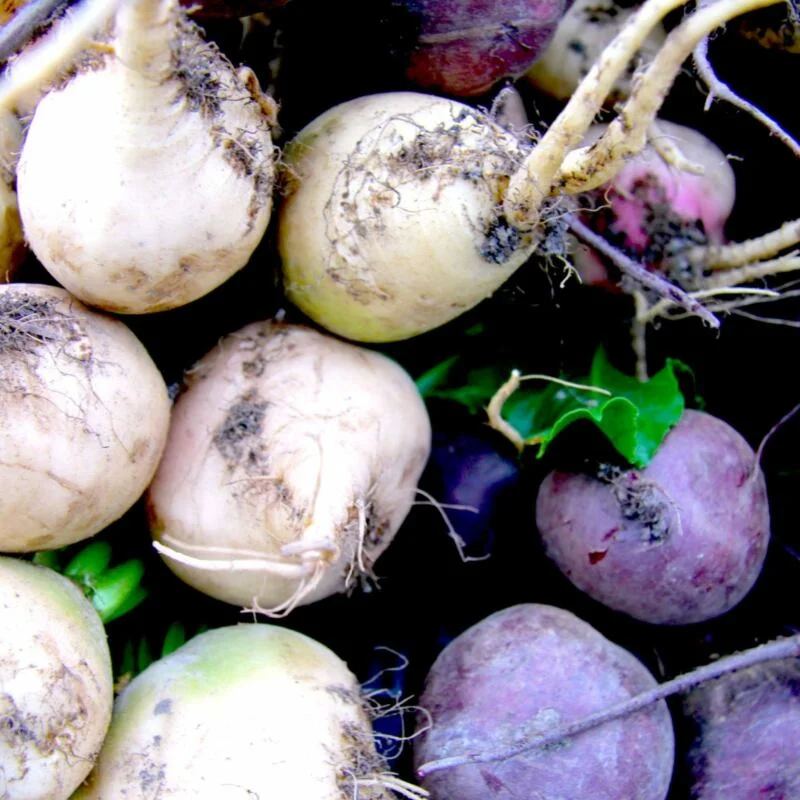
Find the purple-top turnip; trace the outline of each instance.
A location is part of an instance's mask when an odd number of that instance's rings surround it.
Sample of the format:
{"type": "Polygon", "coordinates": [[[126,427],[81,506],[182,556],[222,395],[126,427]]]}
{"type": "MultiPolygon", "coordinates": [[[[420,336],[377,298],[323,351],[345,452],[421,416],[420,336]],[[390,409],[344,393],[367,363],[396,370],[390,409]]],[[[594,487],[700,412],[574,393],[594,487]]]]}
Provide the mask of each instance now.
{"type": "MultiPolygon", "coordinates": [[[[637,659],[570,612],[547,605],[525,604],[504,609],[482,620],[448,644],[430,669],[419,704],[425,709],[424,730],[414,739],[414,761],[418,770],[424,763],[468,754],[478,757],[510,749],[562,724],[610,706],[656,685],[655,679],[637,659]]],[[[670,715],[663,700],[644,710],[540,750],[533,749],[507,759],[483,763],[471,763],[431,772],[421,781],[433,800],[510,800],[533,797],[539,800],[665,800],[673,770],[674,738],[670,715]]]]}
{"type": "Polygon", "coordinates": [[[731,609],[749,592],[759,575],[765,558],[770,534],[770,517],[764,477],[750,444],[728,424],[704,412],[687,410],[668,434],[647,466],[638,471],[601,464],[593,474],[553,471],[543,480],[536,502],[536,522],[548,554],[575,585],[603,604],[648,623],[678,625],[706,621],[731,609]]]}

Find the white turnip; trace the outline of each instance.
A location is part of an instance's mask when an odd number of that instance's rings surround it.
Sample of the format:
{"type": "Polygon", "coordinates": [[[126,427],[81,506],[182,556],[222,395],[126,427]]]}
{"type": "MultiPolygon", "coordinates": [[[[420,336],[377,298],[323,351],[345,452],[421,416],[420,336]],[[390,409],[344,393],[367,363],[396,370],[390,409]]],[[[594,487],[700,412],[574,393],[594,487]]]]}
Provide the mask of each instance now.
{"type": "Polygon", "coordinates": [[[551,206],[557,195],[582,193],[602,185],[620,169],[626,158],[644,148],[649,128],[685,58],[700,39],[724,21],[768,0],[721,0],[690,15],[669,36],[635,86],[626,105],[597,142],[581,147],[581,142],[620,75],[664,14],[681,4],[676,0],[647,0],[603,52],[559,116],[535,144],[520,141],[485,114],[453,100],[412,93],[389,93],[354,99],[329,110],[305,127],[287,149],[286,162],[291,181],[279,215],[278,239],[287,296],[315,320],[337,334],[363,341],[390,341],[414,336],[448,322],[493,293],[535,250],[548,218],[560,212],[551,206]]]}
{"type": "Polygon", "coordinates": [[[426,409],[413,382],[404,370],[386,357],[301,326],[269,321],[250,325],[227,337],[186,375],[188,388],[176,401],[166,452],[147,496],[152,533],[171,570],[191,585],[219,599],[277,614],[352,587],[359,575],[370,576],[375,561],[389,544],[412,505],[419,476],[430,452],[431,431],[426,409]]]}
{"type": "Polygon", "coordinates": [[[71,581],[48,568],[36,566],[16,558],[0,557],[0,737],[0,797],[16,800],[67,800],[91,770],[110,724],[113,699],[113,681],[110,655],[103,626],[95,609],[71,581]]]}
{"type": "Polygon", "coordinates": [[[56,548],[94,535],[128,510],[145,490],[152,477],[166,441],[170,404],[164,380],[142,344],[122,322],[89,309],[60,288],[27,284],[0,285],[0,369],[3,401],[0,413],[0,482],[4,488],[0,500],[0,552],[20,552],[56,548]]]}
{"type": "MultiPolygon", "coordinates": [[[[88,304],[121,313],[151,312],[183,305],[211,291],[245,265],[264,232],[270,216],[273,177],[272,108],[249,70],[237,71],[213,46],[206,43],[175,0],[139,0],[120,5],[109,41],[82,54],[67,75],[63,75],[38,103],[25,140],[16,176],[20,211],[27,241],[39,260],[64,287],[88,304]]],[[[8,79],[24,74],[25,53],[8,79]]]]}
{"type": "Polygon", "coordinates": [[[389,787],[402,787],[407,798],[421,797],[419,791],[390,775],[375,748],[368,709],[356,679],[341,659],[317,641],[288,629],[266,624],[242,624],[202,633],[169,655],[151,665],[124,689],[117,701],[109,733],[95,770],[73,800],[136,800],[159,797],[190,800],[231,800],[254,797],[288,800],[390,800],[389,787]]]}

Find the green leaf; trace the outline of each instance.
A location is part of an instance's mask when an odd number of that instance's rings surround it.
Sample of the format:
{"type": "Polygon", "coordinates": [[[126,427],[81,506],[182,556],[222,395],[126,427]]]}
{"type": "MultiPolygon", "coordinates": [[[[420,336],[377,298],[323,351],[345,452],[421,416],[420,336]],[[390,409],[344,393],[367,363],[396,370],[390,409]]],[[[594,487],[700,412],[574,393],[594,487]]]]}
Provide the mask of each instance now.
{"type": "Polygon", "coordinates": [[[60,572],[60,559],[61,549],[57,550],[51,550],[37,551],[33,556],[32,562],[37,565],[49,568],[60,572]]]}
{"type": "Polygon", "coordinates": [[[110,543],[103,541],[97,541],[91,543],[78,552],[69,562],[62,573],[84,587],[91,588],[93,582],[108,566],[111,560],[112,549],[110,543]]]}
{"type": "Polygon", "coordinates": [[[104,622],[108,622],[133,607],[130,602],[138,596],[134,605],[138,604],[143,598],[140,582],[145,570],[141,561],[131,560],[106,571],[95,579],[93,589],[89,597],[104,622]]]}
{"type": "Polygon", "coordinates": [[[165,657],[175,651],[186,642],[186,635],[184,626],[178,622],[174,622],[166,632],[162,648],[161,657],[165,657]]]}
{"type": "MultiPolygon", "coordinates": [[[[678,381],[678,374],[689,369],[679,361],[669,360],[661,371],[645,383],[621,372],[611,365],[603,348],[599,348],[594,356],[589,375],[570,382],[590,388],[563,385],[559,383],[525,382],[507,399],[501,415],[519,434],[527,445],[538,446],[537,457],[541,458],[554,438],[568,426],[580,420],[587,420],[595,424],[629,463],[640,468],[647,465],[668,432],[681,416],[685,405],[678,381]]],[[[472,413],[477,413],[486,407],[494,394],[510,375],[496,366],[470,371],[465,385],[455,386],[440,385],[427,396],[446,398],[467,406],[472,413]]]]}
{"type": "Polygon", "coordinates": [[[459,356],[454,356],[436,365],[421,375],[416,381],[417,387],[422,397],[427,397],[446,381],[453,367],[458,360],[459,356]]]}

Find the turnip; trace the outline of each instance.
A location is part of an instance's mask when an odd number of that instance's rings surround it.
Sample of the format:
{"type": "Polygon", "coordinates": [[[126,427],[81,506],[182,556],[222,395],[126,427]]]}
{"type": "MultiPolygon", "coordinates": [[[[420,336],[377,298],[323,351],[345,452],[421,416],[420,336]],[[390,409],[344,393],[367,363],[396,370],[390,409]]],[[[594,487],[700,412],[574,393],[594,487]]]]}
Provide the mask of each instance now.
{"type": "Polygon", "coordinates": [[[764,477],[749,443],[728,424],[703,412],[687,410],[663,441],[650,463],[641,471],[602,466],[593,474],[554,471],[543,480],[536,502],[536,522],[549,555],[574,584],[600,602],[648,623],[677,625],[705,621],[732,609],[752,588],[762,569],[770,534],[769,510],[764,477]]]}
{"type": "Polygon", "coordinates": [[[684,698],[683,708],[696,727],[696,734],[690,750],[690,762],[693,781],[691,796],[697,800],[748,800],[752,798],[787,799],[800,796],[800,763],[797,746],[800,736],[800,660],[796,657],[751,667],[697,687],[684,698]]]}
{"type": "Polygon", "coordinates": [[[277,614],[352,587],[358,576],[369,577],[375,561],[390,543],[414,500],[416,485],[430,451],[431,428],[423,401],[408,373],[388,358],[301,326],[269,321],[251,324],[227,337],[187,374],[187,389],[176,402],[166,452],[147,496],[152,531],[157,547],[177,575],[197,589],[230,603],[277,614]]]}
{"type": "MultiPolygon", "coordinates": [[[[597,58],[635,11],[633,7],[619,5],[613,0],[576,0],[566,11],[549,42],[523,77],[540,90],[560,100],[567,100],[588,72],[597,58]]],[[[617,82],[608,101],[615,101],[630,95],[632,77],[636,67],[651,60],[666,39],[666,30],[659,24],[648,35],[635,59],[617,82]]]]}
{"type": "Polygon", "coordinates": [[[19,552],[56,548],[94,535],[126,512],[144,492],[152,477],[166,441],[170,404],[164,380],[141,343],[123,323],[89,309],[60,288],[27,284],[0,285],[0,372],[2,376],[3,409],[0,418],[0,482],[4,488],[0,500],[0,551],[19,552]]]}
{"type": "Polygon", "coordinates": [[[338,334],[363,341],[384,341],[407,338],[444,324],[492,294],[535,250],[547,218],[559,212],[550,208],[553,197],[591,190],[612,178],[626,158],[644,148],[649,127],[683,62],[699,39],[727,19],[768,0],[722,0],[689,16],[668,38],[634,89],[622,112],[597,142],[580,148],[582,140],[619,76],[662,16],[680,3],[675,0],[648,0],[604,51],[560,115],[534,145],[521,142],[486,115],[456,101],[413,93],[387,93],[351,100],[325,112],[302,130],[288,148],[286,162],[292,179],[280,213],[278,236],[287,296],[316,321],[338,334]]]}
{"type": "Polygon", "coordinates": [[[17,202],[16,194],[13,188],[16,160],[22,138],[21,126],[16,118],[11,112],[0,109],[0,282],[7,282],[24,258],[26,252],[17,202]]]}
{"type": "Polygon", "coordinates": [[[389,774],[374,745],[367,705],[355,677],[331,650],[305,635],[273,625],[243,624],[201,633],[171,654],[152,664],[126,687],[117,700],[109,733],[95,770],[73,800],[138,800],[149,796],[191,800],[225,800],[250,797],[302,800],[390,800],[392,787],[412,800],[425,794],[389,774]]]}
{"type": "MultiPolygon", "coordinates": [[[[646,149],[628,161],[611,182],[586,195],[583,201],[589,210],[584,218],[588,225],[626,253],[652,269],[670,270],[670,278],[686,288],[695,288],[699,276],[686,264],[681,271],[680,251],[697,244],[720,244],[726,241],[724,228],[735,202],[735,181],[733,172],[723,152],[699,131],[659,119],[646,149]],[[692,165],[692,172],[667,161],[671,149],[677,149],[683,159],[692,165]]],[[[575,265],[586,282],[595,283],[607,280],[607,270],[602,257],[594,251],[579,247],[573,255],[575,265]]],[[[605,131],[605,126],[595,126],[586,137],[588,142],[595,141],[605,131]]]]}
{"type": "Polygon", "coordinates": [[[110,724],[113,699],[113,681],[110,655],[103,626],[92,605],[71,581],[49,569],[8,557],[0,557],[0,639],[3,648],[0,657],[0,796],[14,800],[67,800],[92,768],[110,724]]]}
{"type": "Polygon", "coordinates": [[[541,800],[665,800],[670,782],[675,747],[670,715],[663,701],[637,713],[542,749],[535,749],[534,736],[656,686],[656,680],[636,658],[570,612],[547,605],[525,604],[507,608],[482,620],[448,644],[431,668],[419,703],[431,715],[430,728],[414,739],[414,760],[432,800],[470,800],[526,798],[541,800]],[[484,762],[480,757],[519,746],[530,741],[531,750],[494,762],[484,762]],[[451,769],[429,769],[426,763],[469,755],[451,769]]]}
{"type": "Polygon", "coordinates": [[[568,4],[567,0],[403,0],[398,4],[406,9],[415,34],[406,66],[406,77],[420,88],[462,97],[481,95],[504,77],[520,75],[533,61],[552,35],[568,4]]]}
{"type": "MultiPolygon", "coordinates": [[[[120,5],[109,41],[81,55],[68,75],[62,77],[38,103],[22,149],[17,178],[20,212],[27,240],[39,260],[64,287],[88,304],[123,313],[152,312],[185,304],[207,293],[244,266],[263,235],[270,217],[273,174],[273,149],[270,130],[274,108],[258,87],[253,73],[246,69],[237,72],[185,17],[176,0],[137,0],[120,5]]],[[[8,79],[13,93],[15,75],[26,76],[24,52],[8,79]]]]}

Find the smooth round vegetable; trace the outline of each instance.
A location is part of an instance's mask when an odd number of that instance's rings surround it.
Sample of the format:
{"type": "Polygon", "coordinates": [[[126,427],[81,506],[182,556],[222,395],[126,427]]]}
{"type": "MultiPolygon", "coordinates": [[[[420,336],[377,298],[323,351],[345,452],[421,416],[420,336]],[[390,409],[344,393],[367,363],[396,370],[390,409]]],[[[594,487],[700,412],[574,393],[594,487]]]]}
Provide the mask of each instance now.
{"type": "Polygon", "coordinates": [[[61,288],[27,284],[0,285],[0,362],[2,406],[0,413],[0,483],[4,487],[0,499],[0,551],[19,552],[56,548],[92,536],[123,515],[143,493],[154,474],[168,434],[170,403],[164,380],[142,344],[122,322],[90,310],[61,288]]]}
{"type": "MultiPolygon", "coordinates": [[[[663,120],[658,120],[648,145],[641,153],[629,159],[612,181],[583,196],[582,203],[589,209],[583,216],[585,222],[624,252],[651,269],[664,271],[666,258],[678,256],[680,249],[699,244],[721,244],[726,241],[725,225],[733,209],[736,195],[734,174],[725,154],[703,134],[690,128],[663,120]],[[668,163],[657,150],[675,147],[687,161],[703,170],[701,175],[683,170],[678,165],[668,163]]],[[[600,255],[582,245],[576,249],[572,260],[586,283],[603,283],[608,277],[606,263],[600,255]]],[[[668,276],[681,285],[689,287],[699,277],[692,268],[676,260],[668,276]]],[[[587,143],[596,140],[607,129],[606,124],[592,127],[586,139],[587,143]]]]}
{"type": "Polygon", "coordinates": [[[770,535],[769,508],[763,474],[748,443],[728,424],[704,412],[687,410],[663,441],[649,465],[640,471],[601,467],[597,475],[554,471],[543,480],[536,502],[536,523],[550,557],[574,584],[600,602],[643,621],[659,624],[687,624],[714,618],[735,606],[753,586],[762,568],[770,535]]]}
{"type": "Polygon", "coordinates": [[[399,92],[362,97],[336,106],[307,125],[288,146],[284,158],[293,179],[280,210],[278,237],[286,295],[309,316],[332,332],[361,341],[388,341],[408,338],[446,323],[490,295],[529,257],[538,239],[508,224],[501,206],[508,179],[526,155],[521,142],[481,112],[460,103],[424,94],[399,92]]]}
{"type": "Polygon", "coordinates": [[[273,625],[244,624],[212,630],[199,635],[168,656],[152,664],[125,688],[117,700],[111,727],[96,768],[73,800],[122,800],[155,796],[189,800],[235,800],[252,797],[300,800],[338,800],[355,796],[369,800],[388,800],[392,795],[381,785],[384,763],[375,750],[367,707],[355,677],[332,651],[305,635],[273,625]]]}
{"type": "Polygon", "coordinates": [[[96,611],[74,583],[53,571],[12,557],[0,557],[0,748],[0,796],[14,800],[67,800],[92,768],[110,723],[113,700],[113,675],[105,631],[96,611]]]}
{"type": "Polygon", "coordinates": [[[340,592],[372,574],[373,563],[389,545],[414,500],[417,483],[430,451],[431,429],[424,403],[408,373],[388,358],[302,326],[269,321],[251,324],[227,337],[189,372],[187,389],[176,402],[166,452],[147,496],[151,528],[157,543],[168,548],[167,563],[181,579],[212,596],[240,606],[255,605],[274,614],[340,592]]]}
{"type": "Polygon", "coordinates": [[[683,708],[696,727],[697,733],[690,748],[689,759],[693,779],[691,797],[697,800],[749,800],[754,797],[776,800],[800,797],[800,761],[796,744],[800,741],[800,659],[794,658],[756,666],[726,676],[693,689],[684,699],[683,708]]]}
{"type": "Polygon", "coordinates": [[[552,35],[568,4],[568,0],[402,0],[401,5],[407,8],[411,24],[416,34],[406,68],[406,78],[421,88],[461,97],[475,96],[487,92],[502,78],[522,74],[538,55],[552,35]]]}
{"type": "MultiPolygon", "coordinates": [[[[656,685],[655,679],[635,657],[615,644],[568,611],[546,605],[522,604],[494,613],[456,638],[443,650],[429,672],[419,704],[432,715],[431,728],[414,739],[414,759],[417,767],[428,761],[467,754],[485,755],[502,751],[532,735],[600,710],[656,685]]],[[[532,750],[505,760],[456,767],[429,774],[422,782],[433,800],[471,800],[529,798],[540,800],[665,800],[673,768],[674,738],[669,713],[663,701],[645,710],[600,726],[543,751],[532,750]]]]}

